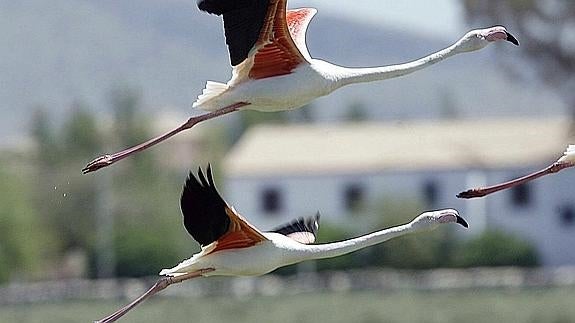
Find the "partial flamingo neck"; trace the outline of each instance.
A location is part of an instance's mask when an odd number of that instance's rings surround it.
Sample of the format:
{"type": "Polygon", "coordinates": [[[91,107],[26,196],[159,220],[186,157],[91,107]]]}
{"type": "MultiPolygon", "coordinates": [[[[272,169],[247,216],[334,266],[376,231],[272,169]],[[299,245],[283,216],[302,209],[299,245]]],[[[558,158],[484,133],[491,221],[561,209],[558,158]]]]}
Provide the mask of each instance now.
{"type": "Polygon", "coordinates": [[[459,53],[457,43],[444,49],[417,60],[401,64],[378,67],[364,68],[348,68],[340,67],[338,68],[335,76],[337,87],[341,87],[350,84],[383,80],[398,77],[409,74],[439,62],[449,57],[459,53]]]}
{"type": "Polygon", "coordinates": [[[301,251],[300,257],[300,261],[312,259],[319,259],[335,257],[346,254],[371,246],[384,242],[390,239],[414,232],[416,231],[410,223],[386,229],[348,240],[326,244],[308,245],[305,249],[301,251]]]}

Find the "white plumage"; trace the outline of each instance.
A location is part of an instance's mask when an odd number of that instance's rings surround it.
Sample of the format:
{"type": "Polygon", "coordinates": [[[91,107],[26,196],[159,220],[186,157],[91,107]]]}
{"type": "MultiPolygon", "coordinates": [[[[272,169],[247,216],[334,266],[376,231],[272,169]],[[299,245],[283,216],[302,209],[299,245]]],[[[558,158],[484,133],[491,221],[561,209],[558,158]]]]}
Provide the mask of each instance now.
{"type": "Polygon", "coordinates": [[[110,165],[130,155],[148,148],[200,122],[243,109],[271,112],[296,109],[307,104],[316,98],[327,95],[339,88],[350,84],[383,80],[403,76],[432,65],[456,54],[479,50],[494,42],[504,40],[519,45],[518,41],[502,26],[473,30],[467,33],[451,46],[422,58],[408,63],[378,67],[364,68],[348,68],[332,64],[322,60],[311,58],[306,46],[305,37],[308,24],[317,11],[312,8],[286,10],[287,0],[253,1],[251,5],[238,11],[233,1],[204,1],[198,3],[202,10],[224,16],[224,23],[226,38],[232,63],[232,77],[226,84],[212,81],[208,81],[205,88],[194,103],[193,107],[210,112],[198,117],[192,117],[176,129],[141,144],[110,155],[104,155],[92,161],[83,170],[84,174],[110,165]],[[253,10],[266,13],[254,20],[253,10]],[[242,43],[237,40],[251,38],[256,40],[252,43],[242,43]],[[261,28],[254,32],[252,27],[260,24],[261,28]],[[233,23],[227,24],[225,19],[230,19],[233,23]]]}
{"type": "Polygon", "coordinates": [[[564,153],[564,154],[558,161],[558,162],[565,163],[569,163],[574,164],[575,162],[575,145],[569,145],[564,153]]]}
{"type": "Polygon", "coordinates": [[[262,232],[255,228],[223,201],[215,187],[210,167],[206,177],[199,170],[197,178],[190,174],[185,186],[181,201],[182,212],[184,216],[184,225],[189,233],[203,246],[201,251],[170,269],[163,269],[160,273],[163,277],[140,297],[99,322],[114,322],[142,301],[172,284],[197,277],[218,276],[254,276],[266,274],[280,267],[308,260],[335,257],[374,245],[405,234],[432,230],[444,223],[457,223],[467,227],[466,221],[460,217],[456,210],[448,209],[423,213],[408,223],[344,241],[322,244],[312,244],[318,227],[319,215],[308,219],[299,219],[270,232],[262,232]]]}

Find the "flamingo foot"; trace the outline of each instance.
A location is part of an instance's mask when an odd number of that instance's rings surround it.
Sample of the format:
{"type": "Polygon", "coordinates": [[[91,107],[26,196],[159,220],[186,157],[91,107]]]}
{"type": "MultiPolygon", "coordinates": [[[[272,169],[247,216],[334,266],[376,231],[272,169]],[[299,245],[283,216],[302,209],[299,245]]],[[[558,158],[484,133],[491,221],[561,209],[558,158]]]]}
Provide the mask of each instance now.
{"type": "Polygon", "coordinates": [[[486,195],[486,194],[485,190],[476,188],[472,189],[470,189],[459,193],[455,196],[458,198],[469,199],[471,198],[482,197],[486,195]]]}
{"type": "Polygon", "coordinates": [[[114,163],[115,161],[112,155],[108,154],[107,154],[97,158],[90,162],[82,169],[82,173],[85,174],[98,170],[98,169],[106,167],[114,163]]]}

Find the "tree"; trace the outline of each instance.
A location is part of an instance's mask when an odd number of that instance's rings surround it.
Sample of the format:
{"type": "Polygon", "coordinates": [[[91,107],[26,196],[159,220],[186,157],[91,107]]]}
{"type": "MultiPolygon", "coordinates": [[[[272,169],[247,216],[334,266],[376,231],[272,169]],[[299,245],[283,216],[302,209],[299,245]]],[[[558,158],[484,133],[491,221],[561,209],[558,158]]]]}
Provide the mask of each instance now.
{"type": "MultiPolygon", "coordinates": [[[[535,76],[555,90],[569,107],[572,120],[575,120],[575,80],[572,76],[575,72],[575,19],[575,1],[555,0],[511,0],[507,1],[491,0],[465,0],[463,3],[467,19],[472,22],[478,22],[492,24],[504,24],[519,35],[522,43],[522,50],[525,60],[513,70],[525,77],[534,72],[535,76]]],[[[573,136],[575,128],[573,125],[570,132],[573,136]]]]}
{"type": "Polygon", "coordinates": [[[346,113],[344,116],[344,120],[348,121],[359,122],[368,120],[367,110],[368,110],[363,102],[359,101],[356,101],[348,105],[346,113]]]}
{"type": "Polygon", "coordinates": [[[36,156],[41,168],[49,168],[50,165],[57,161],[59,153],[59,148],[56,141],[56,137],[53,131],[48,113],[40,107],[38,107],[33,114],[31,124],[31,135],[37,146],[37,152],[36,156]]]}
{"type": "Polygon", "coordinates": [[[101,142],[97,126],[95,117],[83,103],[79,102],[75,102],[72,106],[72,110],[63,127],[62,140],[62,148],[64,156],[62,156],[63,161],[70,160],[75,160],[80,161],[91,157],[97,151],[101,150],[101,142]]]}
{"type": "Polygon", "coordinates": [[[536,250],[531,244],[511,234],[498,231],[485,231],[480,235],[461,244],[455,253],[454,258],[453,265],[459,267],[469,267],[486,266],[490,267],[497,266],[513,266],[532,267],[538,265],[538,258],[536,250]]]}
{"type": "Polygon", "coordinates": [[[42,217],[37,215],[34,208],[29,203],[28,192],[23,179],[21,175],[10,175],[5,169],[0,169],[0,210],[0,283],[14,277],[22,278],[31,276],[40,266],[41,258],[52,254],[51,236],[48,231],[43,230],[45,224],[41,222],[42,217]]]}
{"type": "MultiPolygon", "coordinates": [[[[161,268],[174,265],[182,258],[191,254],[191,248],[184,247],[186,236],[182,230],[178,207],[180,190],[183,179],[160,166],[151,151],[130,158],[124,161],[122,166],[115,169],[115,174],[110,187],[104,188],[112,191],[113,207],[110,213],[114,221],[113,244],[116,261],[116,275],[121,276],[143,276],[156,274],[161,268]]],[[[142,111],[142,103],[140,91],[128,88],[119,88],[112,91],[110,97],[112,112],[114,116],[112,134],[108,139],[117,139],[120,146],[125,147],[140,143],[151,137],[150,122],[142,111]]]]}
{"type": "MultiPolygon", "coordinates": [[[[456,246],[454,234],[455,226],[445,226],[430,232],[409,235],[390,240],[382,244],[367,249],[371,256],[371,263],[383,266],[396,268],[425,269],[449,266],[450,260],[456,246]]],[[[420,214],[425,209],[420,201],[412,200],[407,200],[396,197],[381,199],[378,205],[376,214],[382,215],[378,227],[389,227],[399,225],[411,221],[415,215],[420,214]]]]}

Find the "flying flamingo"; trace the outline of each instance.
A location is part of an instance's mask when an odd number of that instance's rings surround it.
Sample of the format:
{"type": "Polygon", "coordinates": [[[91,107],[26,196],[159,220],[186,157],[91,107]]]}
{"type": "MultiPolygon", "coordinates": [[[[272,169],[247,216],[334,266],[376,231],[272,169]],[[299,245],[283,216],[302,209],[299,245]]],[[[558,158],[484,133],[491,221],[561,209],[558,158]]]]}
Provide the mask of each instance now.
{"type": "Polygon", "coordinates": [[[202,93],[192,106],[209,112],[200,116],[192,117],[175,129],[141,144],[110,155],[105,155],[95,159],[82,170],[85,174],[110,165],[134,153],[139,152],[203,121],[243,109],[271,112],[295,109],[303,106],[318,97],[326,95],[343,86],[355,83],[369,82],[393,78],[408,74],[434,64],[456,54],[478,50],[493,42],[507,40],[518,46],[518,41],[504,27],[498,26],[470,31],[454,44],[442,50],[417,60],[402,64],[379,67],[363,68],[346,68],[317,59],[313,59],[306,48],[305,35],[308,24],[317,11],[312,8],[286,10],[287,0],[260,0],[248,1],[224,0],[199,0],[198,5],[199,9],[208,13],[223,16],[225,35],[232,67],[232,77],[226,84],[217,82],[208,81],[202,93]]]}
{"type": "Polygon", "coordinates": [[[375,232],[367,235],[339,242],[324,244],[313,244],[318,228],[319,215],[305,219],[301,218],[269,232],[262,232],[250,224],[221,198],[215,186],[209,165],[206,178],[200,168],[197,178],[190,174],[185,184],[181,198],[181,206],[186,230],[202,247],[201,251],[170,269],[164,269],[159,273],[163,276],[147,291],[132,302],[98,322],[114,322],[144,300],[173,284],[197,277],[217,276],[254,276],[266,274],[280,267],[312,259],[319,259],[340,256],[364,248],[410,233],[432,230],[444,223],[458,223],[468,228],[466,221],[453,208],[423,213],[409,223],[375,232]]]}
{"type": "Polygon", "coordinates": [[[569,145],[564,153],[564,155],[555,162],[545,168],[525,176],[506,182],[487,187],[475,188],[457,194],[457,198],[463,198],[467,199],[481,197],[522,184],[546,175],[556,173],[564,169],[575,166],[575,145],[569,145]]]}

